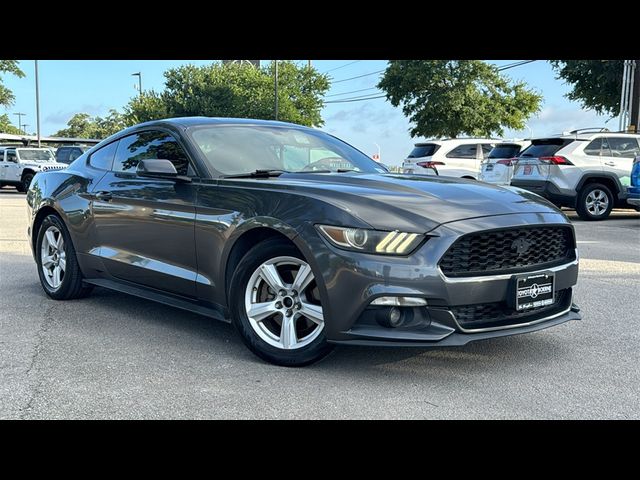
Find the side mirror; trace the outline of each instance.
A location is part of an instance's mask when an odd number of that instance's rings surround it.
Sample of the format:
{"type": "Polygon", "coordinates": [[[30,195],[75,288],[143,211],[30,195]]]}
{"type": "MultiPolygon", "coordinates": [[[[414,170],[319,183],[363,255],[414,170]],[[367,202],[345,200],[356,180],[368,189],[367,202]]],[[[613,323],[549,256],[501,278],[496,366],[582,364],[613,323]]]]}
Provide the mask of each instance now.
{"type": "Polygon", "coordinates": [[[174,165],[169,160],[161,159],[147,159],[139,161],[136,171],[138,176],[152,178],[181,181],[189,182],[191,181],[190,177],[178,175],[174,165]]]}

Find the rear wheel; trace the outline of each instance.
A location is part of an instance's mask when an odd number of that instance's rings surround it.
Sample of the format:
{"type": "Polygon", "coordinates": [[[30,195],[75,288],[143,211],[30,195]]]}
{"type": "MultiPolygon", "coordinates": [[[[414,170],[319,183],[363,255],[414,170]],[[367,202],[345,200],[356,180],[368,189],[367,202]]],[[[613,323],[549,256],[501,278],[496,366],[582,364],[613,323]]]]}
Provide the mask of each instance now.
{"type": "Polygon", "coordinates": [[[36,261],[41,284],[47,295],[56,300],[64,300],[85,297],[93,288],[83,284],[83,277],[78,264],[75,251],[69,234],[62,220],[57,215],[49,215],[43,220],[38,234],[36,246],[36,261]]]}
{"type": "Polygon", "coordinates": [[[610,189],[605,185],[598,183],[591,183],[583,187],[578,197],[576,207],[576,211],[580,217],[584,220],[592,221],[603,220],[609,216],[614,204],[614,198],[610,189]]]}
{"type": "Polygon", "coordinates": [[[289,366],[303,366],[320,360],[334,348],[326,341],[324,329],[324,317],[316,280],[310,267],[295,246],[277,239],[263,242],[249,251],[239,264],[233,276],[230,293],[230,304],[234,323],[247,347],[262,359],[278,365],[289,366]]]}

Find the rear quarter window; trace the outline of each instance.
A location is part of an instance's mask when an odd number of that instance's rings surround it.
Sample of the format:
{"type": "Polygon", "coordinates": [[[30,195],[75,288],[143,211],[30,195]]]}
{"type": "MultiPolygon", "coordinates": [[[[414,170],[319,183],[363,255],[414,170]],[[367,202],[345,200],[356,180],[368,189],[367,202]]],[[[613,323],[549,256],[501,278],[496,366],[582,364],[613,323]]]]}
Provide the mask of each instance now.
{"type": "Polygon", "coordinates": [[[119,142],[117,141],[107,145],[92,153],[89,159],[89,165],[94,168],[102,170],[111,170],[117,147],[119,142]]]}
{"type": "Polygon", "coordinates": [[[424,145],[417,145],[411,152],[408,156],[408,158],[412,158],[427,157],[432,156],[437,152],[441,145],[433,144],[426,144],[424,145]]]}

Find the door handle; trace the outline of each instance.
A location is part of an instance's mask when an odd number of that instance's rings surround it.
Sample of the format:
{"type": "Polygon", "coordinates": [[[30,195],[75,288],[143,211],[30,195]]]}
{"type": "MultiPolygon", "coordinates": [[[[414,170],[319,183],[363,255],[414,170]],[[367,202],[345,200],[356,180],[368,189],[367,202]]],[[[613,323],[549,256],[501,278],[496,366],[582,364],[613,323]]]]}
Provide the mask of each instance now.
{"type": "Polygon", "coordinates": [[[112,200],[112,196],[111,193],[104,191],[100,191],[95,194],[96,199],[99,199],[97,200],[108,202],[112,200]]]}
{"type": "Polygon", "coordinates": [[[614,162],[605,162],[605,165],[610,166],[614,166],[617,164],[614,162]]]}

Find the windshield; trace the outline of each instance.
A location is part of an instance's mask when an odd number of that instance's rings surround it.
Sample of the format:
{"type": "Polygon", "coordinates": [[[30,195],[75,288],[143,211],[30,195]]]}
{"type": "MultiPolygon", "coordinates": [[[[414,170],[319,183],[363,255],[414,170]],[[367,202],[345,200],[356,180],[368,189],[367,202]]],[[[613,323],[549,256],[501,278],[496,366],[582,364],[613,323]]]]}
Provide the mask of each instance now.
{"type": "Polygon", "coordinates": [[[216,171],[224,175],[237,175],[262,170],[283,170],[288,172],[337,171],[352,170],[357,172],[384,173],[384,169],[367,156],[349,145],[325,133],[294,128],[248,125],[218,125],[214,126],[195,127],[191,134],[210,166],[216,171]]]}
{"type": "Polygon", "coordinates": [[[423,145],[417,145],[411,152],[408,156],[408,158],[416,158],[433,156],[440,146],[436,144],[425,144],[423,145]]]}
{"type": "Polygon", "coordinates": [[[46,149],[19,149],[17,150],[20,160],[25,161],[48,162],[52,162],[55,160],[53,154],[50,150],[46,149]]]}
{"type": "Polygon", "coordinates": [[[521,145],[513,144],[511,145],[498,145],[492,149],[488,156],[489,159],[495,159],[497,158],[504,159],[516,157],[520,151],[521,145]]]}

